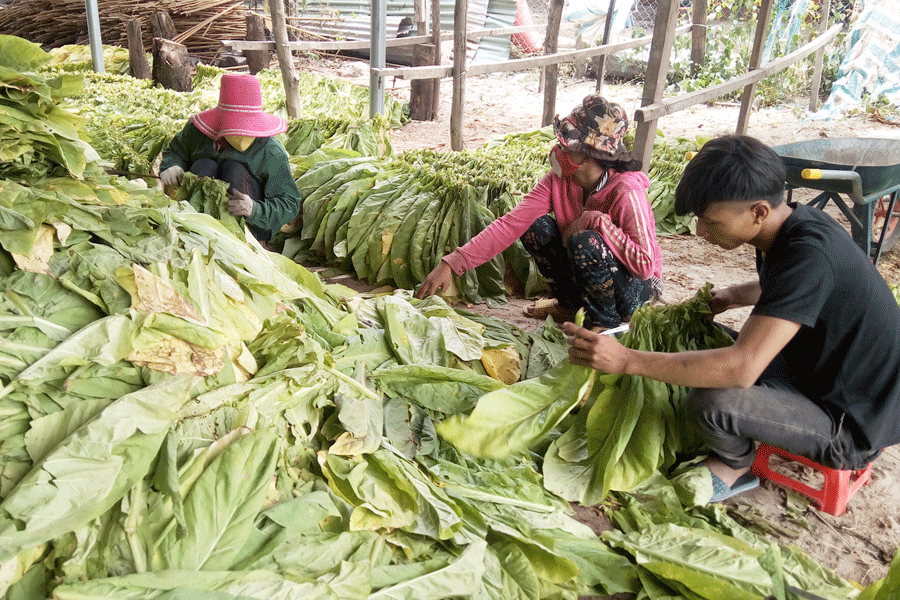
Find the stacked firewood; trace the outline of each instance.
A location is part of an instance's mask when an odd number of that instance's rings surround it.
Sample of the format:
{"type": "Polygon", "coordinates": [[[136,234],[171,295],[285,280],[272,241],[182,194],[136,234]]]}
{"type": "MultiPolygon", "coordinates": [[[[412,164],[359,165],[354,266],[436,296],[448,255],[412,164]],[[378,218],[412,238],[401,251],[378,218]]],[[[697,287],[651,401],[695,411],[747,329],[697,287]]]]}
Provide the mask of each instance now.
{"type": "MultiPolygon", "coordinates": [[[[176,35],[173,40],[186,46],[191,56],[203,60],[212,60],[221,50],[220,39],[244,39],[246,31],[246,3],[239,0],[105,0],[98,3],[101,37],[104,44],[127,47],[127,21],[137,20],[141,25],[145,48],[150,49],[153,35],[150,19],[153,14],[162,11],[168,12],[175,27],[176,35]]],[[[6,5],[0,5],[0,34],[16,35],[49,48],[75,43],[86,44],[88,40],[85,0],[10,0],[6,5]]]]}

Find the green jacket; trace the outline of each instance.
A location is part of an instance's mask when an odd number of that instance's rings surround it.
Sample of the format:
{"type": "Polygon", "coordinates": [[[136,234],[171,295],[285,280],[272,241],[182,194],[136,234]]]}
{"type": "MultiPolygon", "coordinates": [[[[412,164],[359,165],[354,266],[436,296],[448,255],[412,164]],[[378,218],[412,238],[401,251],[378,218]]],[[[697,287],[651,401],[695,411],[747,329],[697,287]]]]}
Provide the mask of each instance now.
{"type": "Polygon", "coordinates": [[[255,202],[252,214],[246,221],[251,227],[268,234],[267,238],[277,233],[282,225],[291,221],[298,216],[301,204],[301,198],[293,177],[287,153],[281,142],[275,137],[257,138],[246,151],[241,152],[231,147],[226,143],[220,151],[216,150],[214,142],[189,121],[182,130],[176,134],[163,153],[160,172],[171,166],[179,166],[186,172],[198,159],[209,158],[220,164],[226,160],[234,160],[245,165],[250,173],[259,181],[264,195],[261,201],[255,202]]]}

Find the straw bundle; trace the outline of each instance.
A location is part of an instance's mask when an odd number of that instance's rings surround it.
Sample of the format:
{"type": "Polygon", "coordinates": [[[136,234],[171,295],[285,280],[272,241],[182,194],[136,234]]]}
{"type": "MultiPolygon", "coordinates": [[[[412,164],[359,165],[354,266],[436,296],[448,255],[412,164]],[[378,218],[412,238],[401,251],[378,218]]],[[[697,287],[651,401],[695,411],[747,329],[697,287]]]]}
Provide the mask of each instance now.
{"type": "MultiPolygon", "coordinates": [[[[220,39],[244,39],[246,31],[246,4],[238,0],[161,0],[157,1],[105,0],[98,3],[102,42],[127,48],[127,21],[134,19],[140,21],[145,47],[149,51],[152,40],[150,16],[157,11],[168,11],[177,31],[176,41],[185,45],[191,55],[202,60],[212,60],[221,50],[220,39]]],[[[84,44],[88,42],[85,0],[11,0],[7,5],[0,5],[0,34],[16,35],[46,47],[56,47],[73,43],[84,44]]]]}

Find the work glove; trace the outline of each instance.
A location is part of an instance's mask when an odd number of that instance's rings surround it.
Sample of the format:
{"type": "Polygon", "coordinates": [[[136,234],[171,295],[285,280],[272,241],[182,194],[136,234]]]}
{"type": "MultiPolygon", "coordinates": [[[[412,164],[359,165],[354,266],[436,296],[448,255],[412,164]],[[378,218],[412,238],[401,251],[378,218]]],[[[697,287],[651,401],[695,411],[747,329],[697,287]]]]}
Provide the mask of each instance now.
{"type": "Polygon", "coordinates": [[[229,195],[229,198],[227,206],[229,213],[237,217],[250,217],[253,211],[254,203],[253,199],[248,195],[236,190],[232,190],[229,195]]]}
{"type": "Polygon", "coordinates": [[[164,186],[178,186],[183,178],[184,170],[179,166],[175,165],[166,169],[160,173],[160,179],[164,186]]]}

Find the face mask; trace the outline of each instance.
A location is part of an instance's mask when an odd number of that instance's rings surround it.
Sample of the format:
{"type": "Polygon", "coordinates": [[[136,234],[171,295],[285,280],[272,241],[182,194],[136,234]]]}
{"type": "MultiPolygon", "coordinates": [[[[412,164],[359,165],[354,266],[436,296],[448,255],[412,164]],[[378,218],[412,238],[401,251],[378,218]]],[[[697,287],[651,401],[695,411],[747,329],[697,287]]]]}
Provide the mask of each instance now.
{"type": "Polygon", "coordinates": [[[247,150],[256,138],[249,136],[225,136],[225,140],[234,148],[242,153],[247,150]]]}
{"type": "Polygon", "coordinates": [[[550,150],[549,160],[553,173],[560,177],[570,177],[577,171],[580,165],[573,162],[570,155],[562,150],[560,146],[556,145],[550,150]]]}

